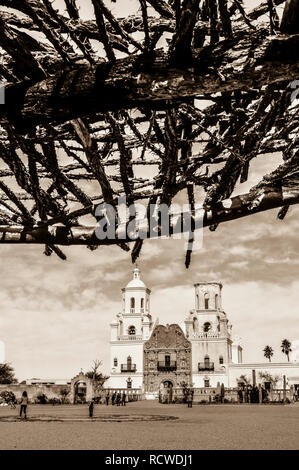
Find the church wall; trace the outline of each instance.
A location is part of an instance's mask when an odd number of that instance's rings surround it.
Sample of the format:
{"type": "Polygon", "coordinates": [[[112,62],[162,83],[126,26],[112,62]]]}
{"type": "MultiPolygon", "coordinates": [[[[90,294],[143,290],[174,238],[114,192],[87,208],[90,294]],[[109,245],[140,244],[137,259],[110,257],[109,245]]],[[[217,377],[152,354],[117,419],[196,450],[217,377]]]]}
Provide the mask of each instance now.
{"type": "Polygon", "coordinates": [[[123,330],[123,335],[129,335],[128,330],[130,326],[134,326],[136,330],[136,335],[142,335],[142,318],[133,314],[131,315],[127,315],[123,317],[122,316],[123,330]]]}
{"type": "Polygon", "coordinates": [[[136,373],[126,374],[122,373],[124,374],[112,374],[109,378],[105,383],[104,385],[105,389],[116,389],[121,388],[126,389],[127,387],[127,381],[129,377],[131,380],[132,388],[135,389],[142,389],[143,387],[143,374],[141,373],[136,373]]]}
{"type": "Polygon", "coordinates": [[[227,339],[219,340],[214,340],[210,339],[206,341],[202,339],[191,339],[192,347],[192,371],[198,371],[198,363],[203,363],[206,355],[209,355],[210,362],[214,362],[215,369],[220,369],[219,357],[222,356],[223,358],[223,362],[226,363],[230,361],[229,354],[229,348],[227,339]]]}
{"type": "Polygon", "coordinates": [[[130,356],[132,360],[132,364],[136,364],[136,372],[143,373],[143,342],[141,341],[137,343],[135,340],[119,341],[116,343],[111,343],[111,373],[121,373],[121,364],[126,365],[128,356],[130,356]],[[117,358],[118,362],[118,366],[114,366],[114,358],[117,358]]]}
{"type": "Polygon", "coordinates": [[[209,322],[212,326],[212,330],[217,331],[218,322],[217,318],[218,316],[217,311],[213,310],[209,311],[205,311],[198,313],[194,312],[193,317],[193,318],[197,318],[198,324],[198,331],[202,333],[204,331],[203,329],[204,323],[209,322]]]}
{"type": "Polygon", "coordinates": [[[229,381],[228,387],[236,387],[238,380],[241,375],[245,375],[249,379],[252,385],[252,370],[256,371],[256,383],[262,383],[262,381],[259,377],[259,372],[265,372],[269,373],[273,376],[278,376],[279,380],[276,388],[283,388],[283,375],[285,375],[287,380],[287,389],[290,385],[299,384],[299,364],[285,363],[271,363],[266,363],[238,364],[233,364],[229,365],[228,373],[229,381]]]}
{"type": "Polygon", "coordinates": [[[226,371],[221,373],[207,374],[203,373],[199,374],[195,372],[192,375],[192,383],[194,388],[201,388],[205,387],[205,380],[209,380],[209,386],[212,388],[216,388],[218,383],[222,384],[223,383],[225,387],[228,387],[229,380],[228,379],[228,375],[226,371]]]}
{"type": "Polygon", "coordinates": [[[232,344],[232,362],[237,364],[242,363],[242,347],[238,344],[232,344]]]}

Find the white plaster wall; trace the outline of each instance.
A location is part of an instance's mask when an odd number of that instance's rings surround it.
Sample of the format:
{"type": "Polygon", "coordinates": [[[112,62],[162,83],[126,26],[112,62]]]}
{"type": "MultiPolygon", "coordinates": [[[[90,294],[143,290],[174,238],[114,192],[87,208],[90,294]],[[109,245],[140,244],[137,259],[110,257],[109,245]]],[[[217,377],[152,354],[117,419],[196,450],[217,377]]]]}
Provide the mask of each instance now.
{"type": "Polygon", "coordinates": [[[219,366],[219,358],[221,354],[225,363],[229,362],[229,346],[227,340],[211,340],[213,339],[205,340],[196,339],[192,340],[191,338],[192,348],[192,370],[194,371],[198,369],[198,362],[204,362],[205,355],[208,355],[210,359],[210,362],[214,362],[215,368],[219,366]]]}
{"type": "MultiPolygon", "coordinates": [[[[137,373],[143,373],[143,342],[129,341],[119,341],[111,344],[110,368],[111,372],[120,373],[121,371],[121,364],[127,364],[127,357],[131,356],[132,360],[132,364],[136,364],[136,369],[137,373]],[[118,358],[118,366],[114,368],[114,358],[118,358]]],[[[134,375],[134,373],[131,374],[134,375]]]]}
{"type": "Polygon", "coordinates": [[[218,329],[217,329],[219,321],[219,316],[216,312],[212,312],[206,311],[205,312],[195,313],[192,315],[192,319],[197,318],[199,328],[199,332],[204,332],[203,328],[204,324],[208,322],[211,323],[211,330],[218,332],[218,329]]]}
{"type": "Polygon", "coordinates": [[[232,344],[232,362],[236,364],[242,363],[242,348],[237,344],[232,344]]]}
{"type": "Polygon", "coordinates": [[[261,383],[262,381],[259,377],[259,372],[265,372],[269,373],[273,376],[279,376],[279,381],[276,388],[283,388],[283,375],[285,375],[289,386],[293,384],[299,384],[299,364],[285,363],[272,363],[266,362],[268,363],[237,364],[233,364],[229,365],[228,373],[229,379],[229,387],[237,387],[237,380],[241,375],[245,375],[250,381],[252,384],[252,370],[254,369],[256,372],[256,382],[261,383]]]}
{"type": "Polygon", "coordinates": [[[109,377],[109,378],[105,383],[104,387],[107,389],[108,388],[127,388],[127,381],[129,376],[132,382],[132,388],[134,389],[138,388],[142,389],[143,375],[141,374],[114,374],[109,377]]]}
{"type": "Polygon", "coordinates": [[[194,389],[195,388],[200,388],[204,387],[204,381],[205,379],[209,379],[210,383],[210,387],[217,387],[217,383],[220,382],[220,386],[223,382],[225,387],[228,387],[228,375],[226,374],[198,374],[194,373],[192,376],[192,381],[194,389]]]}
{"type": "Polygon", "coordinates": [[[130,326],[135,326],[136,331],[136,335],[141,335],[142,333],[142,317],[139,315],[130,314],[128,315],[124,315],[122,319],[123,323],[123,335],[128,335],[128,330],[130,326]]]}

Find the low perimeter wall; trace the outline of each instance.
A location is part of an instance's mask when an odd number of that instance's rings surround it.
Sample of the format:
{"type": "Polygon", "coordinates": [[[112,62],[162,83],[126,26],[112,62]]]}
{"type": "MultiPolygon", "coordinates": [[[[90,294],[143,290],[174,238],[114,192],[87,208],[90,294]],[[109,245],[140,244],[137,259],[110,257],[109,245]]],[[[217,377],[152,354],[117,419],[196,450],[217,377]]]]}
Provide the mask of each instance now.
{"type": "MultiPolygon", "coordinates": [[[[70,385],[43,385],[35,384],[37,385],[16,384],[12,385],[0,384],[0,393],[4,391],[9,391],[13,392],[17,400],[20,400],[23,392],[26,391],[30,402],[33,403],[38,402],[37,397],[42,394],[46,395],[47,399],[51,399],[55,398],[61,401],[62,397],[61,392],[63,390],[68,390],[70,393],[70,385]]],[[[68,397],[67,395],[66,400],[67,402],[68,397]]]]}
{"type": "MultiPolygon", "coordinates": [[[[44,385],[38,384],[34,385],[18,384],[10,385],[0,384],[0,393],[3,391],[9,391],[13,392],[19,402],[21,398],[23,391],[27,391],[29,402],[34,403],[38,402],[37,397],[44,394],[48,400],[54,399],[61,400],[64,398],[65,403],[70,402],[71,394],[70,394],[71,389],[70,385],[44,385]],[[61,390],[67,390],[69,394],[63,397],[61,390]]],[[[100,394],[102,403],[104,403],[106,394],[109,390],[111,397],[114,392],[122,394],[124,391],[127,396],[127,401],[137,401],[147,399],[158,399],[160,393],[152,394],[145,394],[139,389],[110,388],[103,390],[100,394]]],[[[193,403],[210,403],[216,401],[216,397],[219,393],[218,388],[193,388],[193,403]]],[[[286,399],[290,401],[294,401],[294,390],[292,386],[287,390],[279,389],[268,391],[268,400],[271,402],[280,402],[286,399]]],[[[225,388],[224,402],[240,402],[239,390],[235,388],[225,388]]],[[[184,400],[183,388],[174,388],[172,392],[172,398],[173,402],[180,402],[184,400]]],[[[246,402],[245,395],[243,390],[243,397],[241,401],[246,402]]]]}

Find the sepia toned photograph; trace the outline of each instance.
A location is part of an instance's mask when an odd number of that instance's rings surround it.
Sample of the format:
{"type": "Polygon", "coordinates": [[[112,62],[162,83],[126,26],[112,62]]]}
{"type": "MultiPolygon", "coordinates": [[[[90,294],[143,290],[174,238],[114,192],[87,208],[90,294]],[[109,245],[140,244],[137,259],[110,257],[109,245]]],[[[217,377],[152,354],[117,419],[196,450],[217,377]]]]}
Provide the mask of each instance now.
{"type": "Polygon", "coordinates": [[[299,274],[299,0],[0,0],[0,451],[98,451],[98,464],[142,468],[150,466],[198,467],[204,451],[272,451],[299,450],[299,274]]]}

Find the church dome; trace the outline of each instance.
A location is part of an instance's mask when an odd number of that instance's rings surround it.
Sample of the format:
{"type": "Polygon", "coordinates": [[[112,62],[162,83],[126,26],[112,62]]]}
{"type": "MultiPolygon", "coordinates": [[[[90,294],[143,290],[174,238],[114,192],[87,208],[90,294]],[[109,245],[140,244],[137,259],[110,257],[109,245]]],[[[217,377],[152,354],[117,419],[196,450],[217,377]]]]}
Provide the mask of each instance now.
{"type": "Polygon", "coordinates": [[[144,283],[140,278],[140,270],[136,267],[133,271],[133,279],[127,284],[126,289],[131,288],[142,288],[146,289],[146,285],[144,283]]]}

